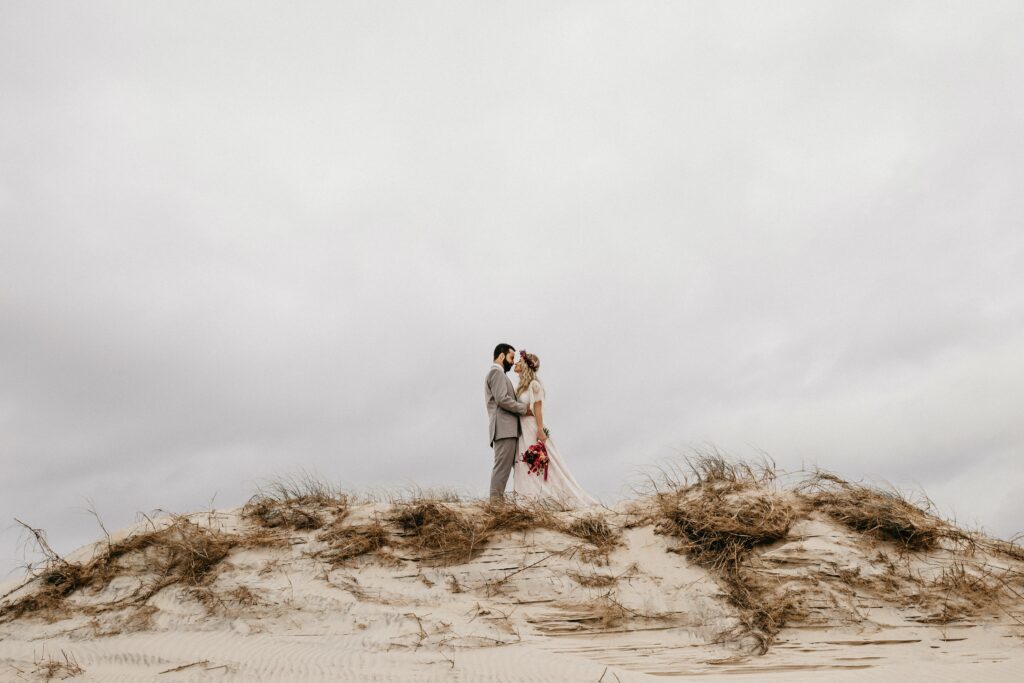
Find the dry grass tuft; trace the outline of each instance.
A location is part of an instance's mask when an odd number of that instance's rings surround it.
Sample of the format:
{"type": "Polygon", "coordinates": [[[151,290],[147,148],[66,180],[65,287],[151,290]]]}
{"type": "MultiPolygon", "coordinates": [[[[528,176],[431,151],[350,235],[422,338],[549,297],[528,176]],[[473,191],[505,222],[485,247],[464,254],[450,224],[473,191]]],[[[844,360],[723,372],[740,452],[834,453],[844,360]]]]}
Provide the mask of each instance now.
{"type": "Polygon", "coordinates": [[[339,519],[334,524],[320,533],[317,538],[328,545],[326,549],[318,551],[313,555],[334,566],[340,566],[352,559],[369,553],[379,553],[389,542],[389,535],[385,526],[378,521],[373,521],[365,524],[353,525],[345,524],[339,519]]]}
{"type": "Polygon", "coordinates": [[[279,501],[296,501],[311,505],[319,505],[325,507],[348,502],[349,496],[338,487],[325,482],[320,476],[301,470],[298,474],[281,476],[266,481],[257,493],[262,496],[279,501]]]}
{"type": "Polygon", "coordinates": [[[1011,585],[1021,577],[1020,569],[989,562],[993,555],[1024,562],[1024,551],[1013,541],[993,539],[980,532],[964,530],[938,517],[930,500],[923,493],[912,499],[894,488],[884,489],[846,481],[831,473],[815,471],[795,488],[807,506],[821,511],[848,528],[894,545],[900,559],[899,564],[880,550],[874,560],[886,570],[871,577],[846,577],[847,583],[868,589],[881,598],[930,612],[918,620],[924,623],[944,624],[996,610],[1006,611],[1004,605],[1009,602],[1018,602],[1023,596],[1011,585]],[[925,570],[913,570],[911,554],[924,554],[925,570]],[[923,576],[934,572],[937,567],[939,575],[930,577],[923,576]]]}
{"type": "Polygon", "coordinates": [[[593,574],[584,574],[570,570],[566,573],[572,580],[582,586],[590,588],[597,588],[608,587],[614,585],[618,582],[619,577],[613,575],[592,573],[593,574]]]}
{"type": "Polygon", "coordinates": [[[0,606],[0,623],[8,622],[28,614],[39,614],[55,612],[62,606],[65,597],[88,584],[87,571],[83,565],[69,563],[61,559],[44,569],[37,577],[37,587],[35,591],[0,606]]]}
{"type": "Polygon", "coordinates": [[[562,521],[542,501],[532,502],[518,502],[496,503],[488,502],[481,505],[483,518],[480,524],[482,532],[486,537],[498,532],[519,531],[542,528],[565,534],[579,539],[593,546],[589,548],[578,548],[582,560],[607,565],[609,553],[620,543],[621,534],[608,523],[604,516],[597,514],[590,514],[567,521],[562,521]]]}
{"type": "Polygon", "coordinates": [[[896,489],[886,490],[846,481],[831,473],[817,471],[799,485],[798,490],[809,504],[849,528],[896,544],[906,551],[926,551],[938,549],[943,538],[967,542],[969,537],[935,516],[931,502],[926,497],[919,501],[911,501],[896,489]]]}
{"type": "Polygon", "coordinates": [[[585,607],[591,613],[588,617],[580,620],[584,625],[603,630],[619,626],[631,617],[637,614],[633,611],[628,609],[616,598],[611,589],[586,603],[585,607]]]}
{"type": "Polygon", "coordinates": [[[281,528],[301,531],[319,529],[327,523],[326,515],[330,515],[335,520],[348,514],[349,506],[349,496],[316,476],[306,473],[294,476],[277,478],[266,483],[243,507],[242,516],[253,521],[264,528],[275,529],[281,528]]]}
{"type": "MultiPolygon", "coordinates": [[[[35,659],[34,668],[29,674],[36,678],[47,681],[54,680],[62,680],[75,677],[86,671],[79,665],[75,657],[61,650],[61,659],[44,655],[35,659]]],[[[27,673],[18,669],[19,673],[27,673]]]]}
{"type": "Polygon", "coordinates": [[[980,544],[987,550],[1011,559],[1024,562],[1024,548],[1019,544],[1020,537],[1018,536],[1008,540],[992,539],[991,538],[980,540],[980,544]]]}
{"type": "Polygon", "coordinates": [[[933,606],[938,610],[921,622],[945,624],[976,615],[982,612],[1001,608],[1005,602],[1021,597],[1011,586],[1011,581],[1020,577],[1020,573],[1011,569],[994,567],[990,565],[963,561],[953,561],[950,565],[943,567],[939,575],[922,586],[914,601],[923,606],[933,606]]]}
{"type": "Polygon", "coordinates": [[[774,472],[768,464],[760,468],[727,461],[720,456],[702,455],[689,464],[692,479],[667,481],[682,483],[680,487],[666,486],[655,496],[657,525],[655,531],[682,539],[683,544],[678,550],[685,553],[696,563],[717,573],[729,602],[738,610],[741,627],[733,636],[751,639],[760,654],[766,653],[788,616],[794,614],[795,607],[792,602],[766,591],[747,566],[748,557],[754,548],[785,539],[797,512],[788,498],[767,487],[774,478],[774,472]]]}
{"type": "Polygon", "coordinates": [[[486,502],[481,504],[482,520],[480,524],[483,531],[487,535],[498,532],[523,531],[542,528],[569,535],[591,544],[600,552],[607,553],[620,542],[621,534],[608,523],[605,517],[599,514],[588,514],[563,523],[543,502],[517,502],[502,503],[486,502]]]}
{"type": "Polygon", "coordinates": [[[564,606],[577,613],[572,620],[579,623],[590,632],[600,632],[623,627],[626,622],[641,621],[663,623],[672,617],[673,613],[647,613],[628,607],[621,601],[613,588],[593,596],[584,602],[564,606]]]}
{"type": "Polygon", "coordinates": [[[759,462],[749,462],[730,459],[714,447],[706,449],[692,449],[689,455],[684,456],[679,460],[666,463],[656,468],[656,474],[646,476],[645,483],[635,488],[638,494],[657,494],[676,492],[703,483],[758,485],[765,486],[776,480],[776,468],[774,462],[766,456],[759,462]]]}
{"type": "Polygon", "coordinates": [[[266,604],[265,600],[255,591],[244,585],[240,585],[229,591],[218,590],[209,586],[198,587],[190,590],[191,596],[206,608],[208,614],[219,614],[233,615],[239,609],[249,609],[266,604]]]}
{"type": "Polygon", "coordinates": [[[740,483],[704,482],[673,494],[665,494],[658,500],[661,518],[656,530],[684,539],[685,552],[703,566],[715,569],[728,569],[739,564],[753,548],[771,543],[785,538],[797,512],[786,498],[775,492],[740,483]]]}
{"type": "Polygon", "coordinates": [[[171,523],[161,528],[138,533],[116,542],[109,542],[88,564],[70,563],[56,556],[49,558],[48,566],[35,578],[36,590],[0,607],[0,623],[32,614],[56,616],[66,611],[66,597],[80,590],[103,591],[116,576],[127,574],[147,577],[133,593],[111,604],[78,608],[82,611],[94,613],[132,606],[139,606],[162,589],[174,585],[194,587],[204,585],[211,579],[216,567],[239,542],[241,538],[200,526],[184,516],[173,516],[171,523]]]}
{"type": "Polygon", "coordinates": [[[619,536],[602,517],[594,515],[580,518],[566,525],[540,503],[502,502],[480,501],[474,510],[468,512],[436,500],[418,500],[397,503],[388,519],[400,528],[406,544],[419,552],[425,561],[442,564],[466,562],[476,556],[493,536],[502,533],[544,528],[572,535],[596,546],[598,552],[605,554],[618,543],[619,536]]]}
{"type": "Polygon", "coordinates": [[[243,508],[242,513],[243,517],[254,521],[262,527],[274,529],[281,528],[300,530],[310,530],[322,528],[325,522],[323,514],[316,510],[310,508],[309,502],[301,499],[294,499],[278,500],[260,495],[251,498],[243,508]]]}
{"type": "Polygon", "coordinates": [[[558,522],[554,515],[542,505],[522,501],[496,502],[488,500],[480,503],[480,510],[482,515],[481,526],[486,533],[524,531],[537,528],[558,528],[558,522]]]}
{"type": "Polygon", "coordinates": [[[618,541],[620,535],[613,530],[604,517],[599,515],[589,515],[575,519],[566,525],[563,530],[568,534],[591,543],[598,547],[615,545],[618,541]]]}
{"type": "Polygon", "coordinates": [[[421,553],[423,560],[433,564],[445,564],[465,562],[476,556],[483,546],[488,534],[472,517],[443,503],[431,501],[414,501],[397,503],[389,519],[400,528],[405,539],[405,544],[421,553]]]}
{"type": "Polygon", "coordinates": [[[465,502],[472,497],[465,491],[452,487],[430,487],[426,488],[413,484],[401,488],[377,492],[367,497],[375,502],[385,501],[393,505],[408,503],[435,502],[435,503],[454,504],[465,502]]]}
{"type": "Polygon", "coordinates": [[[580,539],[592,545],[593,549],[584,549],[580,556],[582,560],[601,564],[608,564],[609,553],[619,544],[621,535],[619,531],[611,527],[604,516],[597,514],[590,514],[575,519],[558,527],[559,531],[580,539]]]}
{"type": "Polygon", "coordinates": [[[747,567],[738,565],[723,570],[723,582],[727,599],[737,610],[740,623],[730,635],[739,640],[747,639],[759,654],[765,654],[774,642],[777,635],[787,622],[802,613],[795,599],[785,593],[779,594],[766,588],[753,572],[747,567]]]}

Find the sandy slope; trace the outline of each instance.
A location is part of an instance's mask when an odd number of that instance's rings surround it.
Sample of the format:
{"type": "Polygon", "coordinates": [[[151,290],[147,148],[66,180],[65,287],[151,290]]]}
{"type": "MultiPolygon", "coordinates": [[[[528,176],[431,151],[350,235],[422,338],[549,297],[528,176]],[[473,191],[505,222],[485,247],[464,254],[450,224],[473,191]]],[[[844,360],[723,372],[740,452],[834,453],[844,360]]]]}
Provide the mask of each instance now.
{"type": "MultiPolygon", "coordinates": [[[[722,680],[1017,680],[1024,669],[1023,606],[990,611],[940,626],[921,622],[930,612],[847,578],[883,573],[876,554],[887,545],[848,530],[815,512],[795,523],[785,540],[757,551],[758,571],[801,600],[807,611],[783,630],[773,648],[763,656],[751,655],[731,643],[715,643],[737,620],[714,576],[668,550],[676,544],[647,525],[623,529],[623,543],[604,561],[585,552],[579,540],[547,529],[502,534],[469,563],[430,567],[397,547],[392,561],[368,555],[334,568],[310,556],[319,547],[315,532],[287,531],[290,547],[236,549],[221,564],[211,587],[221,602],[198,602],[186,586],[170,586],[150,599],[145,610],[79,614],[51,622],[27,616],[0,625],[0,680],[31,680],[40,662],[65,652],[84,669],[74,680],[146,681],[225,680],[258,681],[660,681],[702,676],[722,680]],[[609,577],[610,586],[588,587],[579,583],[594,575],[609,577]]],[[[74,595],[68,600],[84,606],[113,602],[147,580],[142,566],[136,574],[121,575],[97,595],[74,595]]],[[[248,528],[238,509],[194,516],[199,523],[232,532],[248,528]]],[[[352,524],[388,514],[387,504],[354,505],[348,519],[352,524]]],[[[940,552],[911,558],[922,571],[950,560],[940,552]]],[[[608,512],[609,520],[625,528],[636,518],[622,506],[608,512]]],[[[86,562],[95,550],[90,545],[68,559],[86,562]]],[[[137,529],[116,533],[115,540],[137,529]]]]}

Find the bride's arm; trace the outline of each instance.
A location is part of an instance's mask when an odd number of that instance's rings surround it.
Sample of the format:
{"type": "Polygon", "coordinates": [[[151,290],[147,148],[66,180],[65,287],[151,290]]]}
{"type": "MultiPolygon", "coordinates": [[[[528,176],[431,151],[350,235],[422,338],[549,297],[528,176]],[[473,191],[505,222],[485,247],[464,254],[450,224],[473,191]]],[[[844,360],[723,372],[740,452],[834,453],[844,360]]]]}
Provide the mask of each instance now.
{"type": "Polygon", "coordinates": [[[533,405],[533,413],[536,420],[537,430],[537,437],[540,442],[546,441],[547,437],[544,431],[543,414],[542,406],[544,401],[536,401],[533,405]]]}

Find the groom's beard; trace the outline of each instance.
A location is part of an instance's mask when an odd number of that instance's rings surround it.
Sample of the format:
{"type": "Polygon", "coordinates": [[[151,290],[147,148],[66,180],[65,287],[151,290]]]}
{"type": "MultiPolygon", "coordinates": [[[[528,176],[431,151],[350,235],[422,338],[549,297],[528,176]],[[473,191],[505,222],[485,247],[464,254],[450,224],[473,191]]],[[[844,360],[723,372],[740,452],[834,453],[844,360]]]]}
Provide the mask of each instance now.
{"type": "Polygon", "coordinates": [[[513,365],[507,361],[503,360],[502,364],[504,369],[504,372],[508,372],[512,369],[513,365]]]}

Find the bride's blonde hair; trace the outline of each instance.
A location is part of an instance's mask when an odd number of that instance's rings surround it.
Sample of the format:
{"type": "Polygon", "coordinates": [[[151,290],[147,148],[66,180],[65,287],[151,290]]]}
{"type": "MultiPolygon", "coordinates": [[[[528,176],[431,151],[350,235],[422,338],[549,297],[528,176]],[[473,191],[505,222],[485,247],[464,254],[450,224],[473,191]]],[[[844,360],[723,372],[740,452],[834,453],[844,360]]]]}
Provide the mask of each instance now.
{"type": "Polygon", "coordinates": [[[536,377],[536,372],[539,371],[539,359],[537,355],[522,351],[519,359],[524,361],[522,370],[520,374],[520,381],[516,391],[516,396],[521,396],[529,387],[532,382],[536,377]]]}

